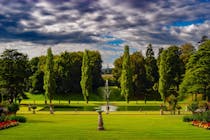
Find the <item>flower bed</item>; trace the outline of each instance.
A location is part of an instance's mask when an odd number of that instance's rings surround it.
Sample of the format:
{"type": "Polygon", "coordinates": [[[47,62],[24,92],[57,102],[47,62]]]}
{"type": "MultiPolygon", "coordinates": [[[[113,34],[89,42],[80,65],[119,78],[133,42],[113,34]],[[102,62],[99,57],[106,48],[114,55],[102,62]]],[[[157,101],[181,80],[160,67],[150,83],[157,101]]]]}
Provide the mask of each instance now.
{"type": "Polygon", "coordinates": [[[183,121],[186,122],[192,122],[192,125],[195,126],[204,128],[209,129],[210,129],[210,110],[207,111],[199,113],[195,113],[190,116],[188,115],[183,117],[183,121]]]}
{"type": "Polygon", "coordinates": [[[0,122],[0,130],[3,129],[11,127],[16,126],[19,124],[16,120],[7,120],[9,121],[0,122]]]}
{"type": "Polygon", "coordinates": [[[194,120],[193,122],[192,120],[192,125],[200,127],[207,129],[210,129],[210,122],[206,122],[198,121],[194,120]]]}

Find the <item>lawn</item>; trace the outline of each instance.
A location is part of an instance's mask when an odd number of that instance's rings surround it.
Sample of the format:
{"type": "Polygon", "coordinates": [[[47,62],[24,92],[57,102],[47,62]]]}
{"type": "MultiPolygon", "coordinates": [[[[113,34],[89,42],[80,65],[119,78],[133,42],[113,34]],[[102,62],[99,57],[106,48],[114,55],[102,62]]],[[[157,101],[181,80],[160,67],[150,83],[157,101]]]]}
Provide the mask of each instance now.
{"type": "Polygon", "coordinates": [[[72,140],[76,139],[83,140],[123,140],[163,140],[175,140],[173,139],[182,140],[199,140],[197,139],[205,140],[210,138],[210,131],[200,128],[194,127],[187,123],[182,122],[182,116],[176,115],[175,116],[167,115],[159,116],[161,115],[147,115],[139,113],[129,112],[120,113],[114,112],[108,115],[103,114],[104,124],[106,131],[97,131],[97,112],[57,112],[56,111],[54,115],[50,115],[49,112],[39,112],[36,114],[18,114],[26,116],[28,120],[27,123],[20,124],[19,126],[3,130],[0,131],[0,140],[60,140],[72,140]]]}

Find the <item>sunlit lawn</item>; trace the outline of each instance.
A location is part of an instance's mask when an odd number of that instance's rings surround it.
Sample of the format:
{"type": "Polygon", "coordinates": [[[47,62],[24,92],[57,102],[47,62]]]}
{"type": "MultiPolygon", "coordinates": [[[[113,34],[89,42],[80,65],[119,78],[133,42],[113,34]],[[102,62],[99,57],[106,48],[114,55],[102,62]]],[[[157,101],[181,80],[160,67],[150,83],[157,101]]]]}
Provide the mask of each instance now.
{"type": "Polygon", "coordinates": [[[141,113],[130,112],[118,113],[117,112],[109,114],[110,115],[103,114],[104,124],[106,131],[97,131],[97,112],[57,112],[56,111],[54,115],[50,115],[49,112],[39,112],[36,114],[18,114],[26,116],[28,120],[27,123],[21,124],[19,126],[3,130],[0,130],[0,140],[34,140],[32,139],[41,140],[72,140],[76,139],[85,140],[101,140],[105,139],[110,140],[154,140],[158,139],[163,140],[171,140],[175,139],[180,140],[198,140],[196,139],[206,140],[210,138],[210,130],[206,130],[201,128],[194,127],[187,123],[182,122],[182,116],[177,116],[165,115],[161,116],[157,114],[158,115],[144,115],[141,113]]]}

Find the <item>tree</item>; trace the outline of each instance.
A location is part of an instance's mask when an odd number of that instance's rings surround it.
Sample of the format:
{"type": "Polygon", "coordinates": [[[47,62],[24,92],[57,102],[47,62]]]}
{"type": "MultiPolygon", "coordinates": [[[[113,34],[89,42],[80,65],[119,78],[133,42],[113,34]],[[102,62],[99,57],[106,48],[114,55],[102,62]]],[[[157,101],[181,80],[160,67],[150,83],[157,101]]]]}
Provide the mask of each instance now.
{"type": "Polygon", "coordinates": [[[89,51],[90,65],[91,69],[92,81],[92,88],[93,90],[97,90],[97,88],[104,85],[104,82],[102,78],[102,61],[100,53],[97,51],[89,51]]]}
{"type": "Polygon", "coordinates": [[[183,69],[183,64],[180,59],[179,57],[180,55],[180,51],[178,47],[176,46],[172,46],[165,50],[161,53],[159,71],[160,78],[159,81],[159,91],[161,95],[162,100],[165,102],[167,97],[173,94],[176,96],[179,89],[179,85],[182,79],[183,69]]]}
{"type": "Polygon", "coordinates": [[[163,48],[159,48],[157,60],[157,65],[159,70],[160,65],[160,61],[161,55],[164,49],[163,48]]]}
{"type": "Polygon", "coordinates": [[[129,46],[126,45],[124,48],[124,53],[123,57],[122,70],[120,82],[121,84],[121,95],[125,97],[125,99],[127,102],[128,103],[129,103],[129,99],[130,95],[132,92],[132,77],[130,65],[129,47],[129,46]]]}
{"type": "Polygon", "coordinates": [[[180,50],[181,48],[181,53],[180,58],[183,62],[185,66],[188,62],[190,57],[195,51],[195,50],[194,46],[190,43],[186,43],[182,45],[181,44],[180,50]]]}
{"type": "Polygon", "coordinates": [[[82,93],[80,84],[81,78],[81,72],[82,74],[81,69],[82,65],[83,53],[81,52],[72,52],[71,54],[70,52],[71,67],[70,74],[71,80],[69,84],[70,88],[71,86],[72,93],[81,93],[81,91],[82,93]]]}
{"type": "Polygon", "coordinates": [[[197,52],[194,53],[190,58],[186,68],[186,73],[184,77],[183,82],[181,83],[179,92],[181,97],[185,97],[188,94],[195,94],[195,100],[197,100],[197,94],[199,94],[199,93],[204,95],[204,99],[209,100],[210,94],[210,40],[207,41],[202,43],[197,52]]]}
{"type": "Polygon", "coordinates": [[[55,95],[56,88],[55,77],[53,69],[54,64],[53,60],[53,56],[51,48],[48,48],[47,52],[47,56],[46,61],[44,75],[44,85],[45,93],[45,97],[48,97],[50,101],[50,113],[53,114],[52,103],[54,93],[55,95]]]}
{"type": "Polygon", "coordinates": [[[31,71],[31,76],[29,77],[30,81],[29,84],[30,84],[29,88],[30,86],[30,93],[34,94],[38,94],[42,93],[43,95],[44,91],[43,86],[44,82],[43,77],[44,77],[44,73],[40,68],[40,58],[42,57],[36,57],[32,58],[29,62],[31,71]]]}
{"type": "Polygon", "coordinates": [[[71,60],[70,53],[69,53],[65,51],[66,52],[62,53],[61,54],[58,58],[57,62],[58,66],[56,82],[58,86],[57,87],[57,93],[61,94],[59,96],[59,100],[62,96],[66,97],[70,97],[71,87],[71,74],[70,76],[71,70],[71,60]]]}
{"type": "Polygon", "coordinates": [[[155,95],[158,92],[155,92],[154,87],[156,83],[157,85],[159,78],[158,69],[157,62],[154,56],[154,52],[151,44],[149,44],[146,51],[146,57],[145,61],[146,65],[145,64],[146,69],[146,73],[147,85],[147,92],[151,95],[149,96],[153,96],[153,98],[157,98],[159,96],[155,95]]]}
{"type": "Polygon", "coordinates": [[[117,86],[120,87],[120,79],[122,70],[122,66],[123,58],[122,56],[118,58],[114,61],[114,67],[112,71],[112,73],[116,83],[117,83],[117,86]]]}
{"type": "Polygon", "coordinates": [[[26,82],[29,76],[29,66],[28,59],[27,55],[20,53],[16,50],[12,49],[6,49],[0,57],[0,87],[2,92],[3,90],[8,99],[9,98],[10,103],[14,103],[15,100],[21,96],[23,97],[26,86],[26,82]]]}
{"type": "Polygon", "coordinates": [[[44,82],[43,84],[44,81],[43,79],[44,75],[44,72],[40,70],[38,70],[30,77],[31,85],[30,93],[35,94],[45,93],[44,92],[43,86],[44,82]]]}
{"type": "MultiPolygon", "coordinates": [[[[131,71],[132,75],[132,88],[133,94],[136,99],[145,99],[145,101],[147,100],[146,89],[147,86],[145,85],[147,84],[146,75],[145,62],[144,57],[141,52],[134,52],[130,57],[130,66],[132,73],[131,71]]],[[[131,94],[130,96],[132,96],[131,94]]]]}
{"type": "Polygon", "coordinates": [[[89,95],[92,89],[92,80],[91,69],[90,64],[89,51],[87,50],[86,49],[83,55],[82,68],[81,67],[82,71],[82,77],[80,83],[83,95],[86,102],[87,104],[89,100],[89,95]]]}

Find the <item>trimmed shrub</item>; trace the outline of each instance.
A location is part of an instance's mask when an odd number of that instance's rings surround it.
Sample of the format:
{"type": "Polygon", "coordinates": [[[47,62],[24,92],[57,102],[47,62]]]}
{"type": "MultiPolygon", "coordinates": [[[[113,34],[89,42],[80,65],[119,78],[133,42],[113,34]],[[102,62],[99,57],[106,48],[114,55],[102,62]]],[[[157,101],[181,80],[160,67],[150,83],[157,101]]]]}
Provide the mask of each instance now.
{"type": "Polygon", "coordinates": [[[5,114],[1,114],[0,118],[0,122],[4,122],[6,119],[6,115],[5,114]]]}
{"type": "Polygon", "coordinates": [[[203,121],[203,115],[199,113],[195,114],[192,115],[193,119],[194,120],[199,121],[203,121]]]}
{"type": "Polygon", "coordinates": [[[210,110],[202,113],[202,118],[203,120],[202,121],[206,122],[210,122],[210,110]]]}
{"type": "Polygon", "coordinates": [[[15,103],[11,103],[13,104],[8,105],[8,109],[9,113],[13,113],[16,114],[16,113],[19,109],[19,104],[15,103]]]}
{"type": "Polygon", "coordinates": [[[19,122],[25,123],[26,121],[26,117],[22,116],[21,116],[11,115],[13,116],[9,116],[9,120],[15,120],[19,122]]]}
{"type": "Polygon", "coordinates": [[[191,116],[184,116],[183,118],[183,122],[189,122],[193,121],[193,117],[191,116]]]}

